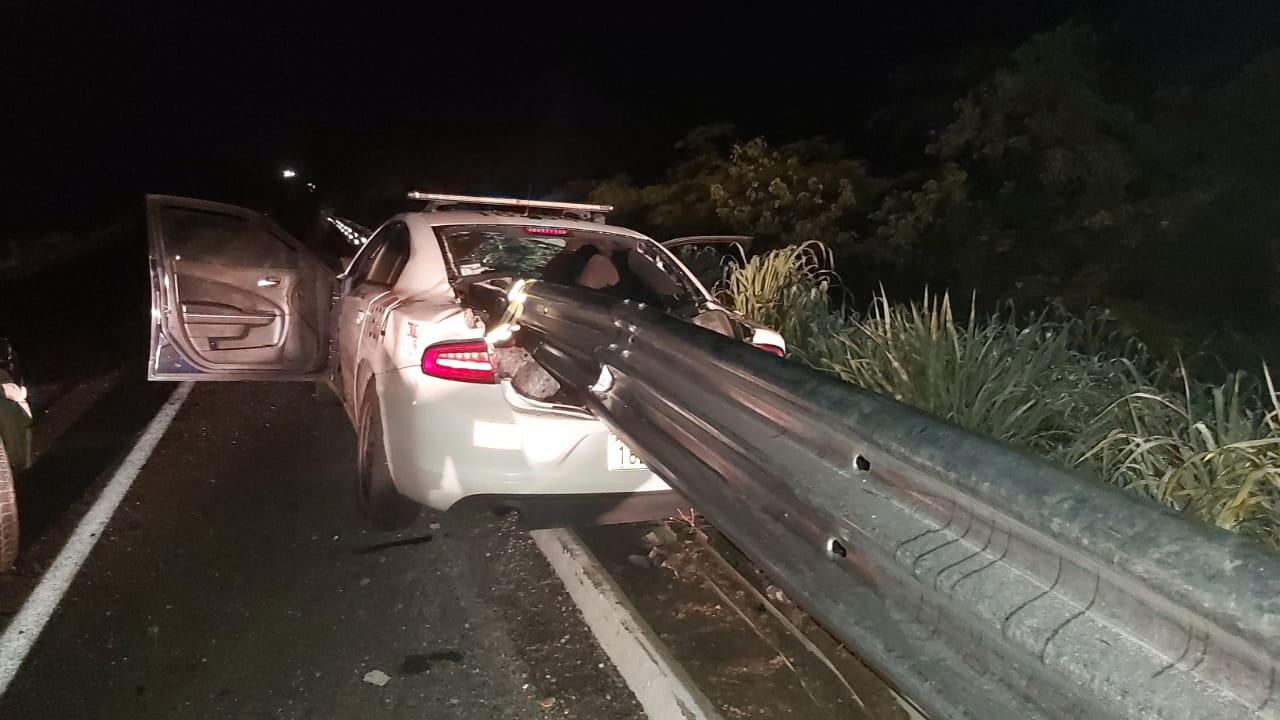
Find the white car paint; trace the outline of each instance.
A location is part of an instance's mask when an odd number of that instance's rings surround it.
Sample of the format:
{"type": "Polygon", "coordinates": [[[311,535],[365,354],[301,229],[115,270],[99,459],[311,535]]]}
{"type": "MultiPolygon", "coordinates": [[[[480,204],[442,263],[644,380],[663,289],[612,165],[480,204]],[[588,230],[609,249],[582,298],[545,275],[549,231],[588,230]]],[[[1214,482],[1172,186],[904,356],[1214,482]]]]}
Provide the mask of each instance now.
{"type": "MultiPolygon", "coordinates": [[[[308,249],[258,212],[209,201],[159,195],[147,197],[152,283],[152,330],[148,377],[154,380],[329,380],[358,429],[365,409],[378,408],[391,481],[400,495],[442,511],[469,497],[604,496],[608,505],[642,493],[661,500],[671,488],[644,468],[610,469],[609,456],[629,457],[603,425],[583,409],[532,400],[516,392],[508,380],[486,384],[439,378],[422,371],[424,351],[440,342],[476,341],[488,356],[483,320],[464,306],[454,289],[437,228],[444,226],[504,225],[616,236],[641,245],[670,273],[682,273],[686,290],[698,296],[699,307],[725,312],[681,261],[660,244],[633,230],[544,212],[431,210],[398,214],[375,231],[337,280],[308,249]],[[369,267],[383,267],[379,253],[389,242],[398,247],[396,269],[375,282],[367,281],[369,267]]],[[[741,322],[753,330],[752,343],[785,348],[778,333],[741,322]]]]}
{"type": "MultiPolygon", "coordinates": [[[[497,225],[540,226],[612,233],[650,244],[682,268],[677,259],[645,235],[623,228],[563,219],[536,219],[501,214],[443,211],[402,214],[387,222],[404,222],[411,232],[410,257],[393,290],[370,297],[348,296],[349,300],[365,307],[361,323],[375,322],[376,314],[366,309],[383,303],[388,306],[381,342],[361,342],[353,354],[349,345],[340,349],[343,364],[357,368],[350,411],[354,414],[372,377],[381,406],[388,458],[396,488],[404,495],[433,508],[445,509],[469,495],[575,494],[650,492],[670,489],[662,479],[647,470],[607,470],[608,429],[596,419],[539,405],[518,395],[505,380],[500,385],[480,385],[436,378],[420,372],[422,350],[436,342],[483,337],[484,327],[467,325],[466,312],[449,283],[445,261],[434,227],[449,225],[497,225]]],[[[692,284],[709,300],[709,293],[686,271],[692,284]]],[[[352,269],[362,263],[359,255],[351,264],[352,269]]],[[[343,317],[357,316],[343,308],[343,317]]],[[[372,241],[360,254],[371,251],[372,241]]]]}

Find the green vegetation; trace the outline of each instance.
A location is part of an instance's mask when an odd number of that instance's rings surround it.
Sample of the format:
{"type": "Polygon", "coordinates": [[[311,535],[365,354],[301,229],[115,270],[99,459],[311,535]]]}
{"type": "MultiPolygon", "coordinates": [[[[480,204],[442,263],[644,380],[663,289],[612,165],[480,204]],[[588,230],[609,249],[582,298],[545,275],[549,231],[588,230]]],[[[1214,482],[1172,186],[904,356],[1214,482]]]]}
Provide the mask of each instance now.
{"type": "Polygon", "coordinates": [[[971,302],[968,314],[956,317],[950,297],[926,293],[920,301],[894,305],[881,293],[862,316],[829,306],[829,289],[834,279],[824,268],[825,248],[811,242],[756,256],[743,268],[734,268],[719,290],[723,300],[756,321],[780,328],[791,344],[792,356],[847,381],[920,408],[949,421],[1073,467],[1227,529],[1242,532],[1275,547],[1280,545],[1280,397],[1264,367],[1262,383],[1244,373],[1234,373],[1225,384],[1191,380],[1181,365],[1162,364],[1103,311],[1076,316],[1057,306],[1021,316],[1010,306],[981,315],[971,302]]]}
{"type": "Polygon", "coordinates": [[[678,146],[678,161],[657,181],[637,182],[624,176],[594,184],[591,199],[619,207],[612,220],[662,238],[691,234],[736,233],[753,235],[760,250],[820,240],[832,250],[834,268],[864,302],[874,289],[899,302],[920,297],[924,287],[950,289],[953,298],[976,298],[989,312],[1012,300],[1025,310],[1061,305],[1078,314],[1105,307],[1120,325],[1140,332],[1154,351],[1168,358],[1183,356],[1195,372],[1280,362],[1280,204],[1273,201],[1280,191],[1280,49],[1262,49],[1246,62],[1205,74],[1135,80],[1121,42],[1070,23],[1028,41],[955,100],[950,118],[933,129],[904,173],[887,177],[837,143],[819,138],[780,143],[741,137],[727,124],[700,128],[678,146]],[[1205,351],[1224,360],[1225,368],[1201,353],[1205,351]]]}
{"type": "MultiPolygon", "coordinates": [[[[783,143],[741,138],[727,124],[700,128],[679,145],[680,159],[657,181],[641,184],[623,176],[593,185],[592,199],[619,207],[613,220],[662,238],[691,234],[753,234],[759,255],[730,272],[699,266],[727,303],[787,336],[793,358],[977,431],[1093,474],[1200,518],[1280,547],[1280,402],[1265,363],[1280,367],[1280,182],[1280,48],[1255,48],[1253,58],[1197,75],[1151,77],[1125,63],[1124,41],[1069,23],[1029,40],[998,65],[974,74],[946,120],[933,128],[913,165],[896,176],[879,177],[868,163],[823,138],[783,143]]],[[[938,114],[889,107],[875,114],[905,128],[938,114]]],[[[911,90],[917,109],[938,105],[925,89],[911,90]]]]}

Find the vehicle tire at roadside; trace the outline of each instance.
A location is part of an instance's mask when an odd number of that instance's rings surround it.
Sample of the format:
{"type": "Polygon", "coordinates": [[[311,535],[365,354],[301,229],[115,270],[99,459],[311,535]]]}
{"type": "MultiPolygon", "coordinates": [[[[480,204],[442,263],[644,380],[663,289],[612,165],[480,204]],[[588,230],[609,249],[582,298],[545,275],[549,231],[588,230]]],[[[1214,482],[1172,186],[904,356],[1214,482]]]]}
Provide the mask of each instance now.
{"type": "Polygon", "coordinates": [[[365,395],[359,418],[358,433],[357,502],[362,515],[380,529],[388,530],[401,529],[412,524],[421,512],[421,505],[401,495],[394,485],[387,459],[381,414],[376,395],[372,388],[365,395]]]}
{"type": "Polygon", "coordinates": [[[0,573],[12,568],[17,556],[19,547],[19,521],[13,473],[3,442],[0,442],[0,573]]]}

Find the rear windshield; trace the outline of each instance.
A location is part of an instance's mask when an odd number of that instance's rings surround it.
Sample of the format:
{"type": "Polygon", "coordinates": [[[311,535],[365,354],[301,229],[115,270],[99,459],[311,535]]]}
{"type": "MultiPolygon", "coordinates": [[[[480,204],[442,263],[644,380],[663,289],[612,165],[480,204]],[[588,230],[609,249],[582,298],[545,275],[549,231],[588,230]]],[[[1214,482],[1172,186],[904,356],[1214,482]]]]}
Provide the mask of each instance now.
{"type": "Polygon", "coordinates": [[[508,272],[537,277],[550,260],[570,246],[575,247],[584,242],[608,242],[621,236],[556,228],[528,227],[513,225],[443,226],[436,229],[444,246],[451,271],[458,278],[493,272],[508,272]]]}
{"type": "Polygon", "coordinates": [[[436,231],[441,241],[453,281],[487,274],[509,274],[567,284],[581,284],[625,297],[667,305],[671,301],[698,294],[689,277],[652,242],[623,235],[590,230],[505,224],[501,225],[461,225],[437,227],[436,231]],[[612,269],[599,267],[605,258],[612,269]],[[589,260],[595,266],[592,270],[585,267],[589,260]]]}

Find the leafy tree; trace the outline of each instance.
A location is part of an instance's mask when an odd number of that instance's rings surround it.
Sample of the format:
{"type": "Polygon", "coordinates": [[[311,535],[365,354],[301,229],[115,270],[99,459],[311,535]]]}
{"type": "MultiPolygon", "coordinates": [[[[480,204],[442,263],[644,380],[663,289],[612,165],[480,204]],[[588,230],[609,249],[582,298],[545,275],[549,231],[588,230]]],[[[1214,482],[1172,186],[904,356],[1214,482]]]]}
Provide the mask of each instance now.
{"type": "Polygon", "coordinates": [[[640,186],[624,175],[598,184],[590,194],[591,200],[615,205],[613,220],[641,228],[661,237],[722,232],[744,233],[782,244],[818,239],[837,245],[856,236],[850,229],[858,211],[865,211],[882,182],[870,177],[864,161],[849,158],[840,145],[817,138],[773,147],[763,137],[741,142],[733,139],[733,126],[715,125],[697,129],[678,145],[684,157],[658,182],[640,186]]]}
{"type": "Polygon", "coordinates": [[[1130,110],[1103,97],[1099,89],[1095,37],[1088,29],[1068,25],[1034,38],[1015,52],[1010,63],[955,104],[956,116],[926,149],[940,164],[925,182],[890,194],[880,208],[878,236],[899,254],[916,262],[927,279],[965,289],[980,289],[986,294],[1045,298],[1070,288],[1092,300],[1098,299],[1118,261],[1148,236],[1140,227],[1151,219],[1144,205],[1155,173],[1144,174],[1154,163],[1144,137],[1145,129],[1130,110]]]}
{"type": "MultiPolygon", "coordinates": [[[[680,145],[681,159],[660,181],[641,185],[623,176],[596,186],[591,197],[619,206],[615,220],[659,237],[720,232],[752,234],[760,248],[820,241],[833,249],[838,271],[853,289],[885,284],[896,298],[915,296],[923,284],[993,303],[1012,298],[1024,306],[1057,301],[1077,310],[1099,305],[1113,309],[1130,327],[1166,337],[1203,335],[1224,338],[1218,329],[1247,331],[1257,338],[1280,327],[1280,205],[1273,200],[1280,185],[1280,50],[1266,51],[1214,87],[1195,87],[1169,77],[1147,97],[1131,83],[1121,91],[1111,82],[1098,37],[1087,27],[1068,24],[1029,39],[1001,66],[955,103],[951,119],[925,148],[923,167],[888,182],[875,177],[864,162],[822,138],[776,145],[761,138],[742,141],[727,124],[697,129],[680,145]]],[[[1280,357],[1280,340],[1271,347],[1228,336],[1224,347],[1246,348],[1233,362],[1255,362],[1258,353],[1280,357]]],[[[1195,347],[1174,344],[1171,348],[1194,353],[1195,347]]]]}
{"type": "Polygon", "coordinates": [[[721,180],[711,186],[710,191],[718,215],[733,231],[756,236],[768,243],[784,245],[818,241],[838,249],[847,249],[857,241],[856,225],[860,214],[864,214],[881,183],[870,176],[864,161],[847,157],[841,146],[819,139],[792,143],[774,147],[761,137],[733,145],[721,180]]]}
{"type": "Polygon", "coordinates": [[[735,131],[731,125],[720,124],[697,128],[676,146],[681,158],[660,181],[641,185],[624,175],[598,183],[589,195],[590,201],[612,205],[616,208],[610,221],[638,229],[660,240],[686,235],[721,233],[727,230],[727,224],[719,217],[710,189],[727,175],[727,157],[735,131]]]}

